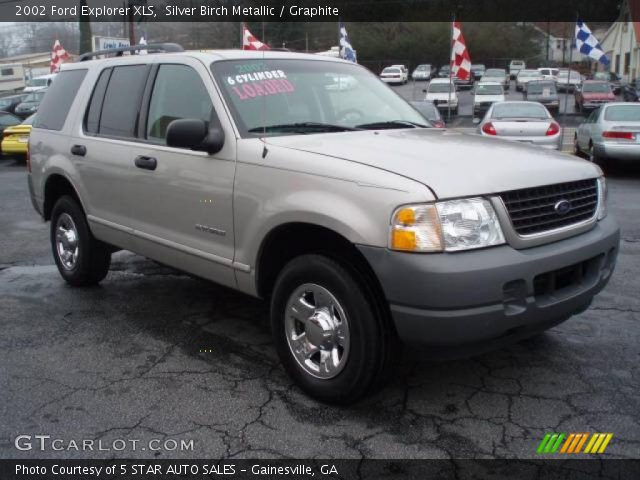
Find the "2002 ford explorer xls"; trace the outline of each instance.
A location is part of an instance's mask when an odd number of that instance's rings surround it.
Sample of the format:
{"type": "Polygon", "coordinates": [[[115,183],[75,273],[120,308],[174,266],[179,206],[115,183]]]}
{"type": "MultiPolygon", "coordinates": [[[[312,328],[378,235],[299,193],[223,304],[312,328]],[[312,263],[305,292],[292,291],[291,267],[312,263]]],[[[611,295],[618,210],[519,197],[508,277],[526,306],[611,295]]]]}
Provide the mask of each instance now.
{"type": "Polygon", "coordinates": [[[431,128],[418,112],[362,66],[326,57],[285,52],[183,52],[174,44],[144,47],[164,52],[85,60],[66,66],[46,94],[36,118],[30,140],[29,185],[34,206],[51,225],[51,246],[60,274],[69,284],[80,286],[99,283],[108,273],[111,253],[124,248],[248,294],[270,300],[274,342],[285,369],[307,393],[326,402],[351,403],[380,384],[399,349],[397,341],[450,345],[519,339],[547,329],[586,309],[611,276],[618,251],[619,229],[606,210],[606,184],[600,168],[587,161],[534,147],[431,128]]]}

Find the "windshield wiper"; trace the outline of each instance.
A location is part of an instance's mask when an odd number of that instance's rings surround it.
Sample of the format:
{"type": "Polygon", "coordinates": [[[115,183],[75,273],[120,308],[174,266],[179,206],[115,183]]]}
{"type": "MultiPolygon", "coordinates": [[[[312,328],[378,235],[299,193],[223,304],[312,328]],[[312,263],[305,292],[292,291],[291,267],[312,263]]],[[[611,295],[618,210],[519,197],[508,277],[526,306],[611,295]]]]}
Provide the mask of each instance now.
{"type": "Polygon", "coordinates": [[[405,128],[431,128],[427,125],[405,120],[393,120],[391,121],[385,121],[369,123],[365,124],[357,125],[356,128],[363,129],[382,129],[405,128]]]}
{"type": "Polygon", "coordinates": [[[308,133],[309,131],[330,132],[356,131],[361,129],[361,128],[339,125],[317,122],[297,122],[299,123],[279,124],[252,128],[248,131],[252,133],[282,131],[297,131],[301,133],[308,133]]]}

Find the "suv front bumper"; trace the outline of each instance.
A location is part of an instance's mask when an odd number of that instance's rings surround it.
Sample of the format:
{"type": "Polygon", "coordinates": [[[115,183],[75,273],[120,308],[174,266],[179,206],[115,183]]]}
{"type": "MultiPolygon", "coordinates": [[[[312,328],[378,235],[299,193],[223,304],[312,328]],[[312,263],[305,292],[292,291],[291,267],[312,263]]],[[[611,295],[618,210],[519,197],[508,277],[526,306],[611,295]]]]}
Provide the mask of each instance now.
{"type": "Polygon", "coordinates": [[[404,253],[376,247],[359,246],[380,281],[391,311],[398,335],[404,342],[437,345],[458,345],[508,337],[525,337],[559,323],[586,309],[595,295],[607,284],[615,266],[619,241],[619,230],[614,218],[608,217],[598,223],[588,232],[563,240],[532,248],[517,250],[508,245],[457,253],[423,254],[404,253]]]}

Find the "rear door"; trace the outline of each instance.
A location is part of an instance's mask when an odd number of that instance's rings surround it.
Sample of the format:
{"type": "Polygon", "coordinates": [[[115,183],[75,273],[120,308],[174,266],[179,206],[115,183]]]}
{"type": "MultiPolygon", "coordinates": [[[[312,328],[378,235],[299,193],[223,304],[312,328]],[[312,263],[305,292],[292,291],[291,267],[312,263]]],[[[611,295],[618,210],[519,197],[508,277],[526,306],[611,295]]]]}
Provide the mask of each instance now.
{"type": "Polygon", "coordinates": [[[89,200],[88,219],[96,236],[125,248],[135,249],[132,234],[135,224],[133,207],[137,197],[137,187],[132,177],[133,161],[140,147],[137,141],[137,128],[139,109],[151,67],[146,64],[127,64],[103,69],[99,74],[82,121],[82,128],[72,139],[71,152],[74,157],[84,190],[83,197],[89,200]]]}

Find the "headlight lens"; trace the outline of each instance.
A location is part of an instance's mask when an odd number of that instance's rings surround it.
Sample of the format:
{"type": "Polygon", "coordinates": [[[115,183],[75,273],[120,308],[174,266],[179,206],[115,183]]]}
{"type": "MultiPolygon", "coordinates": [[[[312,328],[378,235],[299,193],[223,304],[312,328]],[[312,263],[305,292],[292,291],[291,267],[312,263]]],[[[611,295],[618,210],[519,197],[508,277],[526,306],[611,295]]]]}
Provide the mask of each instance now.
{"type": "Polygon", "coordinates": [[[390,248],[404,251],[425,252],[458,251],[486,247],[505,243],[504,237],[498,219],[489,200],[482,198],[465,199],[440,202],[434,204],[416,205],[401,207],[393,214],[390,248]]]}
{"type": "Polygon", "coordinates": [[[598,220],[602,220],[606,217],[607,213],[608,191],[605,177],[598,177],[599,202],[599,206],[597,218],[598,220]]]}

